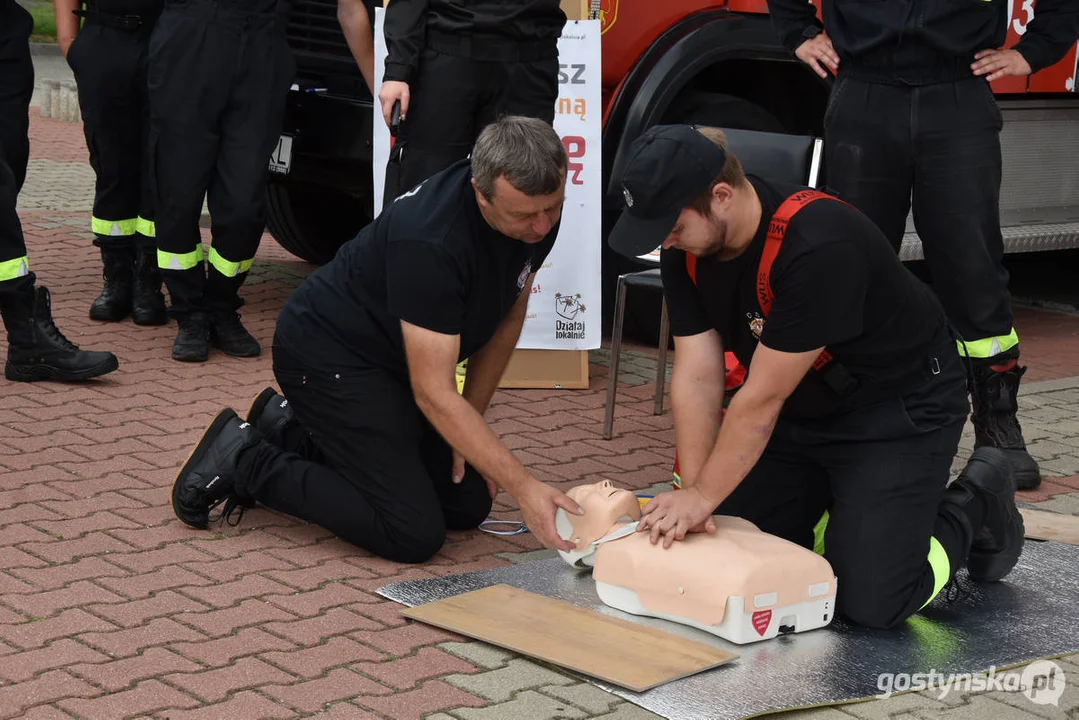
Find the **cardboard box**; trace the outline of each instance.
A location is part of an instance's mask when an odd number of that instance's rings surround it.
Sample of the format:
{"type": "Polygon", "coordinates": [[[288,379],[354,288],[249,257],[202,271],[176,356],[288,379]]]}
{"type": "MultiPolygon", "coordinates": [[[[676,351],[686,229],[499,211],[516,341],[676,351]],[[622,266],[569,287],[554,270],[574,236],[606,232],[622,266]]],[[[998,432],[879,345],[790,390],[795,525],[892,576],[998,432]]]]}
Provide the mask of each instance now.
{"type": "Polygon", "coordinates": [[[590,0],[561,0],[560,6],[569,20],[584,20],[589,18],[590,8],[590,0]]]}
{"type": "Polygon", "coordinates": [[[588,350],[578,350],[516,349],[513,354],[498,387],[502,388],[529,389],[587,389],[589,385],[589,373],[588,350]]]}

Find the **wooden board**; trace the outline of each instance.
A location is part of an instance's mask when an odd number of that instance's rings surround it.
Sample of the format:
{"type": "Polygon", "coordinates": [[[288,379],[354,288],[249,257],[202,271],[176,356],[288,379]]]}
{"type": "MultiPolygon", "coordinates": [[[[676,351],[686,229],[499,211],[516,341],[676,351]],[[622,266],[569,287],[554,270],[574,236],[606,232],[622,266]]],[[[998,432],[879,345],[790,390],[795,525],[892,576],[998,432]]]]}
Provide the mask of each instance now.
{"type": "Polygon", "coordinates": [[[588,350],[565,350],[515,349],[499,384],[499,388],[588,389],[589,383],[588,350]]]}
{"type": "Polygon", "coordinates": [[[734,653],[503,584],[499,584],[404,610],[402,614],[407,617],[560,666],[638,692],[724,664],[738,656],[734,653]]]}
{"type": "Polygon", "coordinates": [[[1027,508],[1020,508],[1020,512],[1023,517],[1026,537],[1035,539],[1056,541],[1075,545],[1079,545],[1079,517],[1065,514],[1027,508]]]}

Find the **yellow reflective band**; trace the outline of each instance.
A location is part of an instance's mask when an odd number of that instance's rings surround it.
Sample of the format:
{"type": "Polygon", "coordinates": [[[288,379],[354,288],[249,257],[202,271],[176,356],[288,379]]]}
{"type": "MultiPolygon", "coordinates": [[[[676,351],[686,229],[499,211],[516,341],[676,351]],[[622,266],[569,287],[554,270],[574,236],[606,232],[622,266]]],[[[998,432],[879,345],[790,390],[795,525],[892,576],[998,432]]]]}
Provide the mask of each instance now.
{"type": "Polygon", "coordinates": [[[155,222],[141,217],[138,217],[136,221],[136,231],[140,234],[146,237],[156,237],[156,231],[155,222]]]}
{"type": "Polygon", "coordinates": [[[829,518],[829,513],[826,509],[818,521],[813,531],[814,535],[814,552],[822,557],[825,553],[825,544],[824,542],[825,532],[829,518]]]}
{"type": "Polygon", "coordinates": [[[113,237],[135,235],[137,228],[137,219],[133,218],[114,220],[108,220],[92,216],[91,221],[91,229],[95,234],[113,237]]]}
{"type": "Polygon", "coordinates": [[[240,274],[249,271],[253,263],[253,258],[236,262],[227,260],[218,253],[215,248],[210,247],[209,256],[209,263],[222,274],[227,277],[235,277],[240,274]]]}
{"type": "Polygon", "coordinates": [[[948,581],[951,569],[950,565],[950,561],[944,549],[940,543],[935,537],[931,537],[928,557],[928,561],[932,569],[934,577],[934,585],[931,594],[919,610],[923,608],[933,600],[948,581]]]}
{"type": "Polygon", "coordinates": [[[681,489],[682,483],[680,475],[676,472],[672,472],[673,481],[672,483],[674,488],[681,489]]]}
{"type": "Polygon", "coordinates": [[[28,275],[29,271],[27,255],[11,260],[0,262],[0,282],[14,279],[28,275]]]}
{"type": "Polygon", "coordinates": [[[1007,336],[994,337],[970,341],[957,340],[957,345],[960,356],[985,359],[990,358],[1014,348],[1020,341],[1014,327],[1007,336]]]}
{"type": "Polygon", "coordinates": [[[166,252],[159,249],[157,252],[158,268],[165,270],[186,270],[193,269],[203,261],[204,257],[202,245],[198,245],[195,250],[187,253],[179,254],[166,252]]]}

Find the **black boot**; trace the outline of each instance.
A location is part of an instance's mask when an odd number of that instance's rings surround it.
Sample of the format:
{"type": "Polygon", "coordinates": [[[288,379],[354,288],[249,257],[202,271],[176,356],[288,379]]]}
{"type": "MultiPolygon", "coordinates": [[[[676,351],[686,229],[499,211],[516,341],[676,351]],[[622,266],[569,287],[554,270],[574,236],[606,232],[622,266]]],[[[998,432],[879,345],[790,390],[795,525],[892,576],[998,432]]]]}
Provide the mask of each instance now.
{"type": "Polygon", "coordinates": [[[103,245],[100,248],[103,271],[103,291],[93,302],[89,312],[90,318],[97,321],[118,322],[132,313],[132,297],[135,254],[134,248],[103,245]]]}
{"type": "Polygon", "coordinates": [[[50,294],[44,286],[4,297],[2,312],[3,319],[8,332],[9,345],[5,373],[8,380],[29,382],[42,380],[79,381],[103,375],[118,369],[118,359],[111,352],[85,351],[66,339],[52,321],[50,294]]]}
{"type": "Polygon", "coordinates": [[[209,320],[204,312],[194,312],[189,315],[177,318],[179,329],[172,348],[171,354],[173,359],[182,362],[203,362],[207,360],[209,355],[209,320]]]}
{"type": "Polygon", "coordinates": [[[1015,504],[1014,470],[1005,451],[990,447],[983,447],[975,450],[963,471],[944,493],[941,510],[961,519],[964,529],[969,529],[971,542],[966,564],[970,577],[978,582],[993,582],[1001,580],[1013,569],[1021,554],[1025,539],[1025,529],[1022,517],[1015,504]]]}
{"type": "Polygon", "coordinates": [[[285,432],[295,421],[293,412],[286,398],[276,392],[273,388],[267,387],[254,399],[247,415],[247,421],[253,425],[266,440],[277,447],[281,447],[285,432]]]}
{"type": "Polygon", "coordinates": [[[1020,379],[1027,369],[1018,365],[1018,347],[992,358],[972,360],[974,380],[974,389],[972,393],[972,420],[975,431],[975,447],[995,447],[1003,450],[1014,468],[1017,488],[1023,490],[1036,488],[1041,482],[1040,470],[1037,464],[1027,451],[1020,424],[1017,418],[1017,396],[1020,379]]]}
{"type": "Polygon", "coordinates": [[[218,505],[225,502],[222,517],[227,519],[234,507],[251,507],[253,503],[239,500],[234,493],[239,460],[241,453],[259,443],[262,438],[253,426],[239,418],[233,410],[225,409],[220,412],[212,422],[182,468],[174,483],[172,494],[173,509],[178,518],[189,526],[205,529],[210,521],[209,512],[218,505]]]}
{"type": "Polygon", "coordinates": [[[141,247],[136,251],[134,270],[134,279],[132,295],[132,313],[135,324],[143,326],[158,326],[167,324],[166,304],[162,291],[162,278],[157,264],[156,249],[152,247],[141,247]]]}
{"type": "Polygon", "coordinates": [[[255,357],[261,354],[261,347],[257,341],[246,329],[242,324],[238,313],[231,311],[213,311],[210,315],[210,337],[212,346],[234,357],[255,357]]]}

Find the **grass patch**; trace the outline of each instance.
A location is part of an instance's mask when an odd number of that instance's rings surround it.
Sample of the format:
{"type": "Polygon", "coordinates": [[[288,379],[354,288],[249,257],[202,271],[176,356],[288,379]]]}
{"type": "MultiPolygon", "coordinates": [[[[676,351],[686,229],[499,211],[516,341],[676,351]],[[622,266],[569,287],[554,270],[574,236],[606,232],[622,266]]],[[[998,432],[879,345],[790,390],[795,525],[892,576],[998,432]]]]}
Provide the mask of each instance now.
{"type": "Polygon", "coordinates": [[[31,41],[38,42],[55,42],[57,31],[53,6],[50,4],[31,5],[26,7],[27,11],[32,15],[34,22],[34,27],[32,32],[31,41]]]}

